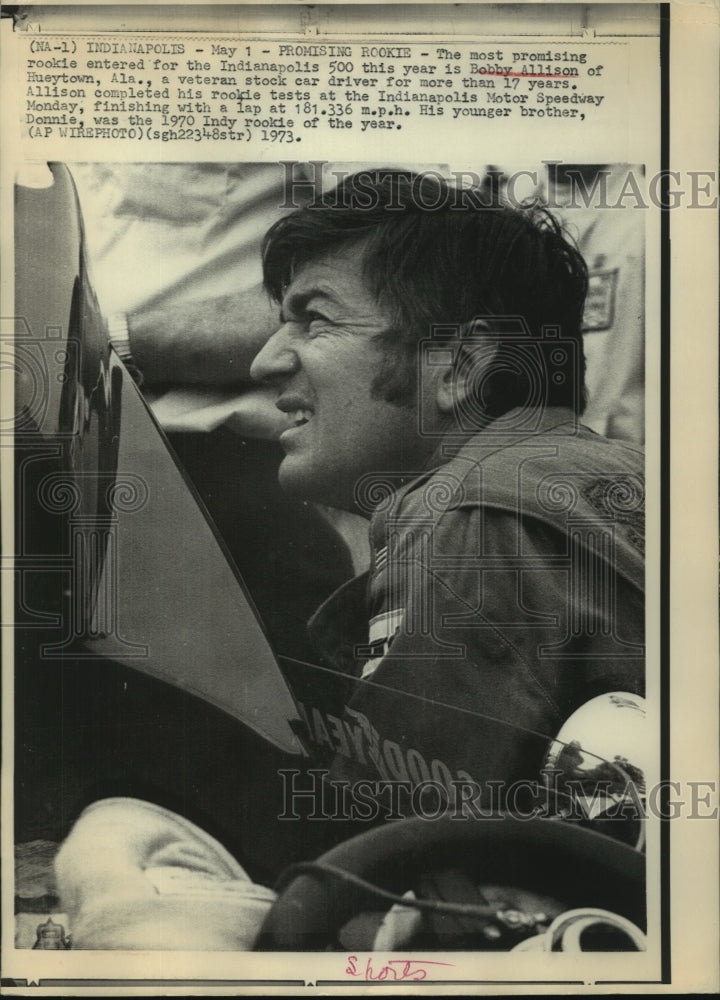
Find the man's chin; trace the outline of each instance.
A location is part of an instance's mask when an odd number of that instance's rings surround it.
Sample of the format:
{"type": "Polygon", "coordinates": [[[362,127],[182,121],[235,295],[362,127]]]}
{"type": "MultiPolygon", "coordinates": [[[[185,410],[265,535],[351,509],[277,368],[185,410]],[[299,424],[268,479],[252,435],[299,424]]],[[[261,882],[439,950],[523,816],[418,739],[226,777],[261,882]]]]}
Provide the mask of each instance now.
{"type": "Polygon", "coordinates": [[[284,458],[279,468],[278,477],[280,487],[287,496],[293,499],[312,502],[327,506],[348,509],[353,509],[352,490],[349,496],[345,480],[338,476],[334,478],[328,475],[328,468],[312,468],[299,461],[293,456],[289,455],[284,458]]]}

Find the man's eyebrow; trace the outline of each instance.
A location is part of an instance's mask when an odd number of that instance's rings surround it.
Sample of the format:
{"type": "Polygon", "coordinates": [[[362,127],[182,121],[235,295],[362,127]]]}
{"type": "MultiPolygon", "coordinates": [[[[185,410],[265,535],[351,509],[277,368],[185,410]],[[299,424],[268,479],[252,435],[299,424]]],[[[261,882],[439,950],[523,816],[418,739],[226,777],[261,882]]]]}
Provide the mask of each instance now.
{"type": "Polygon", "coordinates": [[[317,286],[298,292],[292,294],[289,299],[283,300],[282,306],[280,312],[280,318],[283,323],[287,322],[287,315],[286,310],[295,315],[302,314],[309,302],[316,298],[321,298],[327,301],[334,301],[334,297],[332,293],[320,286],[317,286]]]}

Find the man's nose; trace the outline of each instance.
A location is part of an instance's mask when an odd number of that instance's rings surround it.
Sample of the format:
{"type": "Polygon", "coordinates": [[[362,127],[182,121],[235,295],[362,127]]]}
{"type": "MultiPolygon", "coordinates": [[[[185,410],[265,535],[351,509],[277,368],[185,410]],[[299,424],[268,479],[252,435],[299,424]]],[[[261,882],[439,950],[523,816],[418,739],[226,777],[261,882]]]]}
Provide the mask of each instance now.
{"type": "Polygon", "coordinates": [[[290,330],[291,324],[285,322],[268,340],[255,357],[250,367],[250,375],[253,380],[268,384],[279,382],[293,374],[299,368],[299,359],[291,343],[290,330]]]}

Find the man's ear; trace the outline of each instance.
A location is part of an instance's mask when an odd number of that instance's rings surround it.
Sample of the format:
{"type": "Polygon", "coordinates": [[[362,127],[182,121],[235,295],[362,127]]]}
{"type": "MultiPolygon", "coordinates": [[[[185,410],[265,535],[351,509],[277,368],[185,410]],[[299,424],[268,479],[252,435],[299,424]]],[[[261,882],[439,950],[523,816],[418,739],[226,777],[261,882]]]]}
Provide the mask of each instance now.
{"type": "Polygon", "coordinates": [[[438,376],[435,388],[437,406],[442,415],[452,414],[455,410],[457,405],[456,382],[456,370],[459,354],[459,348],[452,352],[452,360],[444,366],[438,376]]]}
{"type": "Polygon", "coordinates": [[[497,342],[493,339],[483,336],[476,326],[471,337],[457,341],[451,353],[452,358],[439,374],[436,385],[436,402],[439,410],[444,414],[457,414],[470,406],[475,408],[484,397],[483,384],[490,370],[497,351],[497,342]]]}

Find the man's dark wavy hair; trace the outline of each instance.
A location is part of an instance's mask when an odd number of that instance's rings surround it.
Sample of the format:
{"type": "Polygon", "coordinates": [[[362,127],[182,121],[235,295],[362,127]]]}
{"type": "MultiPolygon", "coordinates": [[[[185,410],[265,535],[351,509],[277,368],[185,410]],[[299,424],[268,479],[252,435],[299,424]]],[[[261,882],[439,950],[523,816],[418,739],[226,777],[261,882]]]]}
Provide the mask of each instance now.
{"type": "Polygon", "coordinates": [[[430,337],[437,327],[465,328],[476,317],[522,317],[546,361],[544,383],[538,400],[536,381],[521,364],[499,363],[482,385],[482,407],[487,416],[496,417],[517,406],[527,405],[529,397],[546,406],[568,406],[580,414],[585,407],[584,364],[581,326],[588,281],[586,263],[550,213],[536,202],[523,208],[505,206],[489,188],[460,190],[449,186],[439,175],[386,169],[358,172],[315,200],[272,225],[263,243],[264,286],[279,303],[298,268],[311,261],[357,243],[363,245],[363,275],[377,300],[392,318],[391,332],[379,336],[388,361],[373,387],[376,396],[399,405],[411,405],[415,400],[418,342],[430,337]],[[573,342],[574,350],[566,351],[567,361],[558,364],[557,346],[542,333],[547,326],[557,328],[563,340],[573,342]]]}

